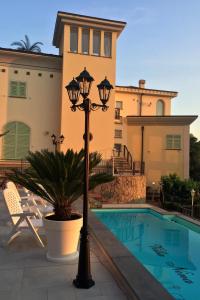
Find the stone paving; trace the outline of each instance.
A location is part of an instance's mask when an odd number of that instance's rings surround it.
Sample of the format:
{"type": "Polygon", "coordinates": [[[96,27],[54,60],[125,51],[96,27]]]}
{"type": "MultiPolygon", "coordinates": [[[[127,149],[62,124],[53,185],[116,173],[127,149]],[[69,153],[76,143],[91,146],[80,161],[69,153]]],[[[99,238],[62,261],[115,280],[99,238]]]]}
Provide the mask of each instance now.
{"type": "MultiPolygon", "coordinates": [[[[87,290],[79,289],[75,288],[72,284],[72,281],[75,277],[77,273],[77,260],[66,264],[60,264],[48,262],[45,257],[45,249],[40,248],[31,234],[23,234],[15,239],[9,246],[5,247],[2,246],[2,242],[4,238],[9,231],[11,227],[6,209],[2,198],[2,194],[0,194],[0,239],[1,243],[0,248],[0,300],[77,300],[81,299],[96,300],[125,300],[126,298],[107,269],[99,261],[95,254],[95,247],[91,246],[91,264],[92,276],[96,283],[95,286],[87,290]]],[[[42,236],[43,240],[46,237],[42,236]]]]}

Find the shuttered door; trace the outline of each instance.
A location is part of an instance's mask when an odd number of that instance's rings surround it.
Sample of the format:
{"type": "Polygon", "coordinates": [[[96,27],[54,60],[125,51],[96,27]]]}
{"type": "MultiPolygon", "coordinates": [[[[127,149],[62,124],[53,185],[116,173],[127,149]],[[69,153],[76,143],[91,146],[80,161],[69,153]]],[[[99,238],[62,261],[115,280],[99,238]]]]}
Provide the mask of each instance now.
{"type": "Polygon", "coordinates": [[[9,133],[4,137],[3,144],[3,158],[6,159],[24,159],[27,155],[29,150],[30,140],[30,128],[26,125],[24,123],[18,122],[14,122],[10,123],[5,126],[5,130],[9,130],[9,133]]]}
{"type": "Polygon", "coordinates": [[[10,123],[9,123],[4,127],[4,131],[9,131],[9,133],[4,136],[3,139],[3,158],[6,159],[13,159],[15,158],[15,154],[16,136],[16,123],[14,122],[10,123]]]}

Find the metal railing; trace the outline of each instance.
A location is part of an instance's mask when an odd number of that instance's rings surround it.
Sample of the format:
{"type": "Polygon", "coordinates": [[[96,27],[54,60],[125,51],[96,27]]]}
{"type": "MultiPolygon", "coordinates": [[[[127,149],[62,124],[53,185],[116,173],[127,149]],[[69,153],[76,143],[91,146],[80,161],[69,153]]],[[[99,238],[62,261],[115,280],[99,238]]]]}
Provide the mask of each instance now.
{"type": "Polygon", "coordinates": [[[186,205],[188,206],[182,206],[182,213],[187,216],[198,219],[200,219],[200,206],[198,205],[194,205],[193,207],[190,205],[186,205]]]}
{"type": "Polygon", "coordinates": [[[124,145],[123,148],[123,155],[127,162],[130,168],[133,172],[134,174],[134,169],[133,160],[132,156],[128,149],[126,145],[124,145]]]}
{"type": "Polygon", "coordinates": [[[96,174],[103,173],[112,174],[113,172],[113,164],[112,159],[105,159],[101,161],[92,171],[92,172],[96,174]]]}
{"type": "Polygon", "coordinates": [[[113,174],[117,174],[117,170],[116,167],[118,158],[123,158],[127,163],[133,175],[144,175],[145,169],[145,164],[143,161],[142,163],[139,161],[134,161],[132,155],[128,149],[126,145],[122,145],[121,148],[117,149],[113,149],[113,174]]]}
{"type": "Polygon", "coordinates": [[[21,171],[29,166],[29,164],[26,160],[20,159],[22,160],[9,159],[7,160],[0,160],[0,178],[2,179],[6,178],[6,174],[7,174],[13,170],[11,169],[17,169],[21,170],[21,171]]]}
{"type": "Polygon", "coordinates": [[[122,121],[122,116],[120,114],[120,109],[119,108],[115,108],[115,120],[122,121]]]}
{"type": "Polygon", "coordinates": [[[133,166],[134,174],[143,175],[145,174],[145,162],[137,161],[133,161],[133,166]]]}

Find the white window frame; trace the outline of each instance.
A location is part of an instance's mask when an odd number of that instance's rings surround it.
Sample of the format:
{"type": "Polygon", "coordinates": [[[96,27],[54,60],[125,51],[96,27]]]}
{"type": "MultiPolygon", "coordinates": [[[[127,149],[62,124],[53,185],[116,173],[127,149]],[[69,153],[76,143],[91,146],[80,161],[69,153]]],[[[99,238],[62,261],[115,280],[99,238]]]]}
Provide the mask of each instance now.
{"type": "Polygon", "coordinates": [[[90,42],[90,29],[88,28],[82,28],[82,35],[81,40],[82,38],[82,43],[81,47],[82,49],[81,50],[83,54],[89,54],[90,42]],[[88,47],[87,51],[84,51],[83,47],[84,43],[83,39],[84,37],[83,32],[86,31],[88,32],[88,36],[87,47],[88,47]]]}
{"type": "Polygon", "coordinates": [[[115,108],[117,108],[121,110],[123,109],[123,101],[117,100],[115,106],[115,108]]]}
{"type": "Polygon", "coordinates": [[[107,57],[111,57],[112,55],[112,32],[111,32],[107,31],[109,32],[104,32],[104,56],[107,57]],[[106,48],[109,46],[106,44],[106,38],[110,39],[109,43],[110,41],[109,49],[106,48]],[[109,53],[107,53],[107,50],[108,50],[109,53]]]}
{"type": "Polygon", "coordinates": [[[102,55],[101,54],[101,31],[99,30],[95,30],[94,28],[93,33],[93,55],[98,56],[102,55]],[[95,52],[95,43],[94,45],[95,41],[94,36],[95,36],[95,32],[98,32],[99,34],[99,52],[97,52],[99,53],[95,52]]]}
{"type": "Polygon", "coordinates": [[[159,116],[163,116],[165,113],[165,103],[162,99],[158,99],[156,103],[156,115],[159,116]],[[160,111],[160,107],[162,110],[163,111],[160,111]]]}
{"type": "Polygon", "coordinates": [[[181,135],[179,134],[170,134],[166,135],[166,150],[181,150],[181,135]]]}
{"type": "Polygon", "coordinates": [[[77,26],[70,26],[70,52],[74,53],[78,53],[78,37],[79,31],[77,26]],[[72,47],[72,33],[75,28],[77,34],[76,41],[76,46],[73,50],[72,47]]]}

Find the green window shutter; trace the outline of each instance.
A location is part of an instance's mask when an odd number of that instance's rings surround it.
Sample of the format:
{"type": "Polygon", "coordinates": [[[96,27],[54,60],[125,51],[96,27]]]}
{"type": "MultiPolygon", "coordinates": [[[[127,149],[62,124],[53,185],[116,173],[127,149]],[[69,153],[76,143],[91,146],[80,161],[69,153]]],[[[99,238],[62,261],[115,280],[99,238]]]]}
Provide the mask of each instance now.
{"type": "Polygon", "coordinates": [[[174,135],[174,149],[181,149],[181,136],[179,135],[174,135]]]}
{"type": "Polygon", "coordinates": [[[29,150],[30,140],[30,128],[26,125],[24,123],[18,122],[12,122],[7,124],[4,128],[5,130],[9,130],[8,134],[4,136],[3,141],[3,158],[6,159],[24,159],[27,155],[29,150]]]}
{"type": "Polygon", "coordinates": [[[18,82],[18,96],[21,97],[26,97],[26,83],[24,82],[18,82]]]}
{"type": "Polygon", "coordinates": [[[18,82],[16,81],[11,81],[10,84],[10,96],[14,96],[14,97],[18,96],[18,82]]]}
{"type": "Polygon", "coordinates": [[[17,133],[16,150],[16,158],[19,159],[24,159],[27,155],[29,150],[30,138],[30,128],[26,125],[22,123],[17,123],[17,133]]]}
{"type": "Polygon", "coordinates": [[[166,138],[166,149],[172,149],[173,147],[173,136],[171,135],[167,135],[166,138]]]}
{"type": "Polygon", "coordinates": [[[13,97],[26,97],[26,82],[11,81],[10,84],[10,93],[9,95],[13,97]]]}
{"type": "Polygon", "coordinates": [[[166,138],[166,149],[177,149],[177,150],[181,149],[181,136],[179,135],[167,135],[166,138]]]}
{"type": "Polygon", "coordinates": [[[15,153],[16,135],[16,123],[14,122],[10,123],[8,123],[4,128],[5,131],[9,131],[9,133],[4,136],[3,139],[3,158],[6,159],[13,159],[15,157],[15,153]]]}

